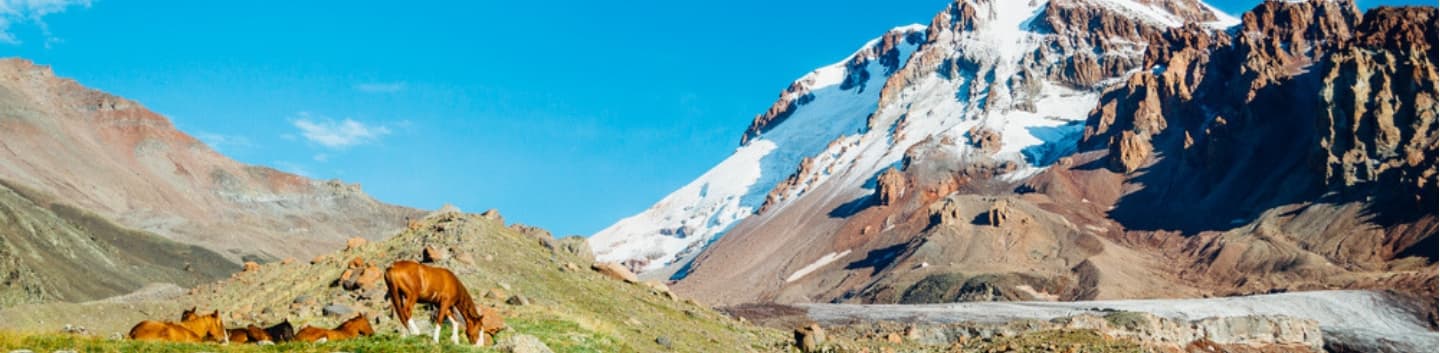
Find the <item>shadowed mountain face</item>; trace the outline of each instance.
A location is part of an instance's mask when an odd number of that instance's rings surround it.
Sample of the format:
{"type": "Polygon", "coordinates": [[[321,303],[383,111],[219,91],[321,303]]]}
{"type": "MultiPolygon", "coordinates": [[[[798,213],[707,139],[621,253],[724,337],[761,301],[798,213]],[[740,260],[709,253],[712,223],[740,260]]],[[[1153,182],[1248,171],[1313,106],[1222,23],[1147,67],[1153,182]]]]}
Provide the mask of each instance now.
{"type": "Polygon", "coordinates": [[[0,275],[10,280],[0,283],[0,292],[21,293],[0,304],[46,300],[85,300],[131,291],[150,281],[192,284],[238,270],[241,259],[306,258],[333,249],[350,237],[377,238],[396,228],[417,211],[376,202],[355,186],[335,181],[317,181],[263,167],[247,166],[220,155],[194,138],[175,129],[169,121],[134,102],[80,86],[76,81],[55,77],[49,68],[18,59],[0,59],[0,175],[7,197],[0,199],[9,219],[0,232],[0,275]]]}
{"type": "MultiPolygon", "coordinates": [[[[915,48],[902,51],[893,70],[861,71],[882,82],[877,99],[866,101],[863,128],[842,134],[817,153],[798,156],[788,178],[765,179],[776,171],[762,165],[750,188],[770,188],[770,196],[750,213],[709,218],[705,192],[694,204],[690,185],[645,212],[604,231],[596,253],[680,280],[675,289],[720,305],[758,301],[867,303],[1189,297],[1339,288],[1394,289],[1436,307],[1436,8],[1378,8],[1362,14],[1351,1],[1268,1],[1234,20],[1201,3],[1092,0],[1025,2],[958,0],[936,16],[915,48]],[[644,229],[723,229],[692,259],[644,246],[695,233],[646,233],[644,229]]],[[[819,92],[826,68],[807,76],[782,94],[781,115],[768,112],[745,135],[746,146],[706,175],[742,175],[753,146],[785,145],[806,126],[790,125],[809,111],[830,112],[823,94],[809,100],[793,98],[796,86],[819,92]]]]}

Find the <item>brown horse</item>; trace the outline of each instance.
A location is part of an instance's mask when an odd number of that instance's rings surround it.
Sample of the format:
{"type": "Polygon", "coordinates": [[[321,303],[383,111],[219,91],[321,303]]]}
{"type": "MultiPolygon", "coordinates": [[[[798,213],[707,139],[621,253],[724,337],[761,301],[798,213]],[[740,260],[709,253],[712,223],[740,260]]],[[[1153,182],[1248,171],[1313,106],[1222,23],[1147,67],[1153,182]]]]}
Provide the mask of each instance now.
{"type": "Polygon", "coordinates": [[[434,320],[435,326],[433,340],[438,342],[442,323],[448,319],[452,327],[452,342],[459,343],[456,321],[456,313],[464,320],[467,339],[477,346],[483,346],[485,339],[482,335],[482,317],[475,304],[462,282],[450,270],[423,265],[413,261],[398,261],[386,269],[384,276],[393,310],[400,322],[408,328],[411,335],[421,334],[411,316],[415,305],[420,302],[431,304],[436,308],[434,320]]]}
{"type": "Polygon", "coordinates": [[[147,320],[139,323],[132,328],[128,337],[134,340],[185,342],[200,342],[207,341],[228,343],[228,338],[222,324],[218,310],[211,314],[205,315],[199,315],[195,313],[196,308],[192,308],[183,312],[181,322],[177,323],[147,320]]]}
{"type": "Polygon", "coordinates": [[[368,320],[364,314],[360,314],[355,317],[343,323],[333,330],[308,326],[303,327],[295,336],[296,340],[307,342],[322,342],[336,341],[354,338],[358,336],[366,336],[373,335],[374,331],[368,320]]]}
{"type": "Polygon", "coordinates": [[[229,342],[238,343],[274,343],[274,341],[268,333],[263,329],[252,324],[244,328],[234,329],[227,329],[229,342]]]}

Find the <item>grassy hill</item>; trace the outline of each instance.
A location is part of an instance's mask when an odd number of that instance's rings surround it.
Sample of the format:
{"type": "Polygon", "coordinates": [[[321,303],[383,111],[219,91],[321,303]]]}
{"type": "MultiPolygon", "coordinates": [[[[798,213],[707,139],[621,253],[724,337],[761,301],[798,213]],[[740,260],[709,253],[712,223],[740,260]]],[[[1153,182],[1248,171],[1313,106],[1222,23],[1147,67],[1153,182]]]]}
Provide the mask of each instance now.
{"type": "MultiPolygon", "coordinates": [[[[786,332],[745,324],[690,301],[683,300],[644,283],[625,283],[590,270],[589,250],[579,238],[555,240],[533,228],[526,233],[505,226],[498,215],[486,216],[439,211],[413,224],[410,228],[383,241],[366,244],[307,261],[283,261],[267,264],[218,282],[197,286],[181,297],[159,300],[30,306],[0,312],[12,322],[0,325],[0,330],[35,333],[54,333],[66,324],[84,325],[89,332],[102,338],[123,332],[141,318],[177,320],[179,311],[190,306],[221,311],[229,328],[252,323],[267,325],[288,319],[296,325],[334,326],[354,314],[327,316],[322,313],[325,306],[341,306],[379,318],[374,325],[381,337],[354,344],[384,346],[399,350],[423,340],[396,337],[403,327],[394,321],[383,293],[383,280],[367,288],[348,290],[336,283],[355,258],[382,268],[397,260],[420,260],[426,247],[446,252],[444,259],[432,263],[455,271],[481,306],[496,307],[506,318],[510,328],[497,335],[534,335],[558,352],[641,352],[664,351],[716,352],[771,351],[782,349],[791,340],[786,332]],[[529,305],[511,305],[504,302],[517,294],[528,299],[529,305]]],[[[0,346],[94,345],[97,350],[130,350],[136,342],[112,343],[59,336],[27,336],[16,334],[0,340],[0,346]]],[[[429,311],[423,308],[415,313],[418,321],[429,317],[429,311]]],[[[242,352],[260,348],[232,347],[242,352]]],[[[166,351],[163,344],[151,348],[166,351]]],[[[184,345],[167,345],[182,350],[184,345]]]]}

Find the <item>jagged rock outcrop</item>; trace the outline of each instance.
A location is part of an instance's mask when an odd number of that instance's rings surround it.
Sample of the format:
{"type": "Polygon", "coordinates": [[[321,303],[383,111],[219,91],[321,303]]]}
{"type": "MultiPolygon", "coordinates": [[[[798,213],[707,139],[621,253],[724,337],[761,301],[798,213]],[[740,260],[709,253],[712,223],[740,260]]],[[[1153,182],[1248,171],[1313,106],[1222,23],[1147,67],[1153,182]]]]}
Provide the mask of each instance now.
{"type": "Polygon", "coordinates": [[[877,199],[880,205],[889,205],[893,204],[903,197],[906,191],[908,182],[904,173],[895,168],[891,168],[880,174],[877,178],[877,186],[876,191],[877,199]]]}

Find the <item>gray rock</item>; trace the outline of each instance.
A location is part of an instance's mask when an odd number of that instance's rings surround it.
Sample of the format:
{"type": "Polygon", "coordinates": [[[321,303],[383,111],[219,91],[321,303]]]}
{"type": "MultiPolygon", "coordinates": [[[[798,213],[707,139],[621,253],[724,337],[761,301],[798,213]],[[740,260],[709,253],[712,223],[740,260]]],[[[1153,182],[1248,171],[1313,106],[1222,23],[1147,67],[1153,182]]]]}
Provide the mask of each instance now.
{"type": "Polygon", "coordinates": [[[661,336],[656,339],[656,343],[668,350],[673,349],[673,342],[669,337],[665,336],[661,336]]]}
{"type": "Polygon", "coordinates": [[[363,300],[383,300],[387,292],[385,288],[377,286],[361,293],[358,297],[358,299],[363,300]]]}
{"type": "Polygon", "coordinates": [[[308,295],[300,295],[295,298],[291,303],[302,304],[312,301],[312,297],[308,295]]]}
{"type": "Polygon", "coordinates": [[[521,335],[508,336],[500,340],[495,348],[500,352],[513,353],[554,353],[551,349],[536,337],[529,335],[521,335]]]}
{"type": "Polygon", "coordinates": [[[555,251],[565,253],[576,257],[582,260],[581,264],[588,265],[594,262],[594,255],[586,238],[579,236],[567,236],[556,241],[555,246],[555,251]]]}
{"type": "Polygon", "coordinates": [[[322,313],[326,316],[343,316],[348,315],[354,312],[354,310],[348,306],[339,304],[335,304],[331,304],[326,306],[322,309],[322,313]]]}
{"type": "Polygon", "coordinates": [[[517,294],[510,297],[505,303],[516,306],[523,306],[530,305],[530,300],[526,297],[522,295],[517,294]]]}

